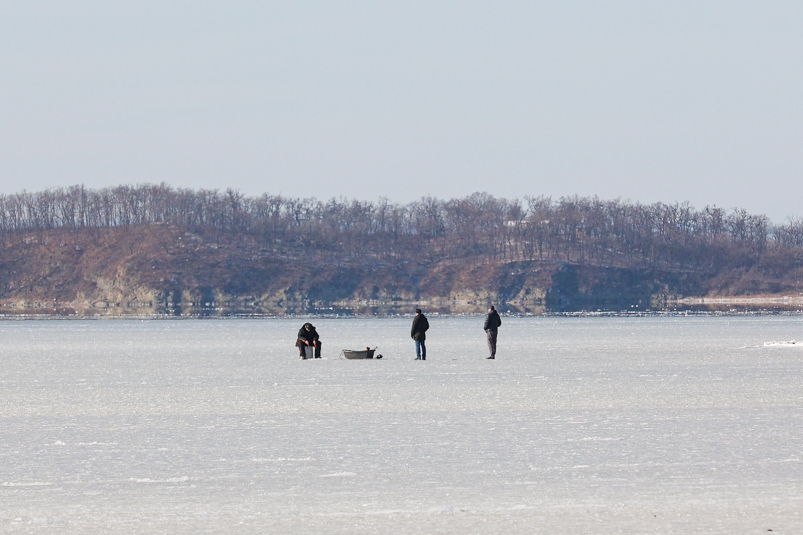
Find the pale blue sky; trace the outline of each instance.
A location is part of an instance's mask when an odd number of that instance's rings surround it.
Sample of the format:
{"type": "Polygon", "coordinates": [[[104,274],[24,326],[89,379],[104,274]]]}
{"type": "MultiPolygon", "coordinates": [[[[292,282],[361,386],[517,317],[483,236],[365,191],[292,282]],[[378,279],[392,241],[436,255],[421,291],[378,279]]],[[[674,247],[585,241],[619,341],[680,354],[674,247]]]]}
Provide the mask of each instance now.
{"type": "Polygon", "coordinates": [[[482,190],[501,197],[588,195],[645,202],[689,201],[696,206],[742,207],[780,221],[803,212],[803,3],[790,1],[544,2],[357,2],[141,1],[135,2],[6,0],[0,3],[0,194],[82,183],[90,187],[163,181],[178,187],[235,188],[252,195],[268,192],[294,196],[380,198],[406,202],[428,194],[446,199],[482,190]]]}

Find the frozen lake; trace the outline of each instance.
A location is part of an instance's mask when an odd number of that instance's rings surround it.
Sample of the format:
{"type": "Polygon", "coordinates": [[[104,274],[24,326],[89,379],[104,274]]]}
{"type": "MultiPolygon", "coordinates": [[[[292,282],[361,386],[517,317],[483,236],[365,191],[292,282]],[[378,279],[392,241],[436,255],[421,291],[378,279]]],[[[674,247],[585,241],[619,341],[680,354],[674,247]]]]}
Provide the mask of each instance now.
{"type": "Polygon", "coordinates": [[[767,533],[803,533],[803,343],[803,318],[784,316],[742,317],[669,317],[503,318],[497,361],[487,361],[482,318],[430,318],[427,362],[415,362],[409,331],[411,319],[315,319],[324,344],[324,360],[299,361],[292,341],[304,320],[72,321],[0,321],[0,533],[394,533],[767,533]],[[338,358],[340,349],[378,345],[384,360],[349,361],[338,358]]]}

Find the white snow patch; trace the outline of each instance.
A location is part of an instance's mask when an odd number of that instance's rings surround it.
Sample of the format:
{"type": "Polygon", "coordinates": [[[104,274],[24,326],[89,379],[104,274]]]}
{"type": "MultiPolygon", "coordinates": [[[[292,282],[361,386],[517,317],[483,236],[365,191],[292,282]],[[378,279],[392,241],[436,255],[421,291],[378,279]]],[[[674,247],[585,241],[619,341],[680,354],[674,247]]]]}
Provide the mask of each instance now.
{"type": "Polygon", "coordinates": [[[356,473],[352,472],[337,472],[335,473],[322,475],[319,477],[353,477],[357,475],[356,473]]]}
{"type": "Polygon", "coordinates": [[[270,463],[293,462],[310,462],[314,460],[314,459],[310,457],[298,458],[288,458],[281,457],[277,458],[253,458],[251,462],[262,463],[270,463]]]}
{"type": "Polygon", "coordinates": [[[61,524],[65,522],[57,517],[47,517],[45,518],[35,518],[31,519],[31,524],[61,524]]]}
{"type": "Polygon", "coordinates": [[[9,482],[5,482],[1,484],[4,487],[28,487],[49,486],[53,484],[50,482],[35,482],[21,483],[9,482]]]}
{"type": "Polygon", "coordinates": [[[130,478],[129,481],[139,483],[146,483],[150,484],[157,483],[175,483],[186,482],[190,480],[190,478],[186,476],[182,476],[182,477],[161,479],[139,478],[130,478]]]}
{"type": "Polygon", "coordinates": [[[449,505],[440,506],[432,507],[426,510],[427,513],[444,513],[461,512],[465,512],[466,509],[455,506],[449,505]]]}

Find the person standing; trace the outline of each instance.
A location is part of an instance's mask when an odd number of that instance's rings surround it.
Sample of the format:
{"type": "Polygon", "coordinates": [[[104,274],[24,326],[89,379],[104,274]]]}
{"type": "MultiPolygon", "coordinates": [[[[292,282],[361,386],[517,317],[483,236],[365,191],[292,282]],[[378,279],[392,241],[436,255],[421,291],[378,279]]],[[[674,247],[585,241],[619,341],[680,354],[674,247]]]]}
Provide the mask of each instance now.
{"type": "Polygon", "coordinates": [[[486,359],[495,359],[497,344],[498,327],[502,325],[501,318],[493,306],[489,306],[488,313],[485,318],[484,327],[487,337],[487,342],[490,353],[490,356],[486,359]]]}
{"type": "Polygon", "coordinates": [[[422,313],[421,309],[417,308],[415,311],[416,314],[413,320],[411,332],[411,336],[415,342],[416,348],[416,360],[426,360],[426,347],[425,343],[426,337],[426,332],[429,328],[429,324],[427,318],[422,313]]]}

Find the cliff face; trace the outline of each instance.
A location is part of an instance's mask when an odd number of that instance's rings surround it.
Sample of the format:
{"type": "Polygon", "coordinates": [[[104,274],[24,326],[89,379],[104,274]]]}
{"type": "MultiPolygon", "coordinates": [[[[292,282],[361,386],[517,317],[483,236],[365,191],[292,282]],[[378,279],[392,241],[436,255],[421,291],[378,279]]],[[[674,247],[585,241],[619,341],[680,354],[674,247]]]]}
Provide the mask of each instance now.
{"type": "Polygon", "coordinates": [[[429,270],[413,262],[372,262],[326,263],[315,259],[299,260],[277,256],[243,242],[232,244],[161,225],[128,228],[69,232],[60,230],[31,236],[0,251],[0,312],[9,313],[214,315],[235,313],[280,314],[319,312],[343,312],[382,313],[409,312],[415,305],[426,303],[437,311],[476,312],[504,296],[524,308],[543,306],[545,280],[538,269],[525,272],[515,266],[473,266],[441,265],[429,270]]]}
{"type": "MultiPolygon", "coordinates": [[[[300,313],[408,313],[418,304],[429,310],[454,313],[475,313],[484,311],[490,303],[512,311],[537,313],[546,310],[615,310],[669,306],[684,297],[708,295],[712,284],[722,284],[722,279],[696,273],[521,262],[489,263],[449,260],[419,264],[412,259],[395,262],[347,259],[292,258],[271,252],[248,240],[218,235],[199,235],[167,225],[150,224],[125,228],[71,230],[61,229],[26,235],[0,249],[0,313],[217,315],[242,313],[278,315],[300,313]]],[[[737,279],[744,283],[744,273],[737,279]]]]}

